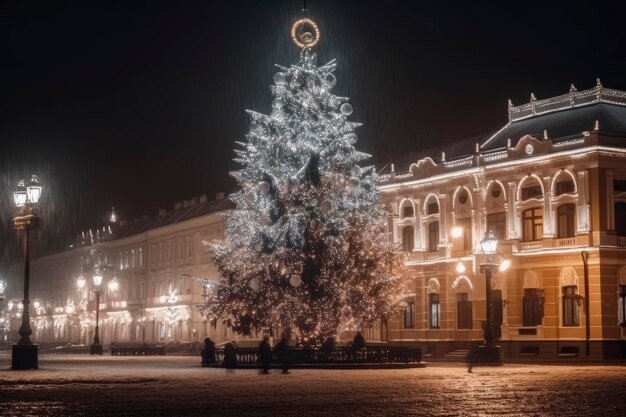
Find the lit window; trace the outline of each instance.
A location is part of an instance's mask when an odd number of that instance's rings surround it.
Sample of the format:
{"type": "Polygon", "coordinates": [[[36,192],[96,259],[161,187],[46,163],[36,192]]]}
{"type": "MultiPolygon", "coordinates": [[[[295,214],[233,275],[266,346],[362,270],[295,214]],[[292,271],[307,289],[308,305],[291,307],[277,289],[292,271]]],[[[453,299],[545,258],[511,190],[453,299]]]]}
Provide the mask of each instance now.
{"type": "Polygon", "coordinates": [[[579,310],[579,306],[580,298],[577,291],[577,286],[564,286],[563,289],[562,304],[563,302],[563,326],[578,326],[580,323],[579,310]]]}
{"type": "Polygon", "coordinates": [[[523,225],[523,241],[527,242],[540,240],[543,236],[543,223],[542,208],[535,208],[533,209],[525,210],[522,215],[523,225]]]}
{"type": "Polygon", "coordinates": [[[472,329],[472,302],[470,301],[467,293],[457,293],[457,325],[458,329],[472,329]]]}
{"type": "Polygon", "coordinates": [[[504,240],[506,237],[506,215],[503,211],[499,213],[492,213],[487,215],[487,230],[492,231],[498,240],[504,240]]]}
{"type": "Polygon", "coordinates": [[[619,285],[618,312],[618,322],[621,327],[626,327],[626,285],[619,285]]]}
{"type": "Polygon", "coordinates": [[[431,293],[429,296],[429,325],[431,329],[436,329],[440,328],[440,301],[439,294],[435,293],[431,293]]]}
{"type": "Polygon", "coordinates": [[[463,232],[462,237],[463,235],[463,250],[472,250],[472,237],[471,218],[467,217],[469,218],[457,219],[457,227],[462,228],[463,232]]]}
{"type": "Polygon", "coordinates": [[[575,192],[575,187],[573,181],[569,180],[565,181],[561,181],[556,183],[556,188],[555,192],[556,196],[558,196],[562,194],[573,193],[575,192]]]}
{"type": "Polygon", "coordinates": [[[542,299],[543,292],[539,289],[531,288],[533,289],[524,289],[524,295],[522,300],[523,306],[523,326],[536,326],[541,325],[543,316],[543,297],[542,299]]]}
{"type": "Polygon", "coordinates": [[[557,208],[557,215],[558,237],[563,238],[573,237],[575,234],[574,222],[575,216],[575,204],[563,204],[557,208]]]}
{"type": "Polygon", "coordinates": [[[529,185],[522,188],[522,192],[521,197],[522,200],[526,200],[532,198],[542,198],[542,189],[540,185],[535,181],[534,180],[534,184],[529,185]]]}
{"type": "Polygon", "coordinates": [[[413,251],[414,247],[414,229],[412,226],[408,226],[403,228],[402,232],[403,236],[403,249],[405,252],[409,252],[413,251]]]}
{"type": "Polygon", "coordinates": [[[404,318],[403,322],[404,326],[404,328],[414,328],[415,326],[415,322],[414,318],[415,314],[415,304],[413,300],[409,300],[405,303],[407,304],[403,314],[404,318]]]}

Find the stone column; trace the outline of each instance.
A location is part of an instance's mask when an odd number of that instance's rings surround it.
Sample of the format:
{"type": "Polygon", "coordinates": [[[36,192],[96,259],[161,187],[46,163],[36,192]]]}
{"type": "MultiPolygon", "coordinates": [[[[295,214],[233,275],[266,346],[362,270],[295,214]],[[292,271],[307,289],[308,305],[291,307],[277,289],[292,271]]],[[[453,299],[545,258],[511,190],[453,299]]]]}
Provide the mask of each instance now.
{"type": "Polygon", "coordinates": [[[448,240],[447,238],[448,234],[447,225],[447,217],[448,209],[447,194],[441,194],[437,197],[439,197],[439,203],[440,207],[439,216],[439,225],[440,229],[439,234],[439,246],[445,246],[448,240]]]}
{"type": "Polygon", "coordinates": [[[518,225],[516,209],[516,183],[512,181],[507,183],[508,187],[508,199],[507,197],[508,209],[507,221],[508,229],[508,235],[509,239],[514,239],[518,238],[518,225]]]}
{"type": "Polygon", "coordinates": [[[471,216],[472,222],[472,237],[473,243],[472,251],[476,251],[480,246],[480,242],[482,239],[487,226],[486,225],[486,209],[485,202],[486,194],[486,189],[483,187],[474,189],[474,205],[471,216]]]}
{"type": "Polygon", "coordinates": [[[551,180],[550,176],[545,176],[547,177],[543,177],[544,197],[543,230],[543,238],[551,238],[555,236],[553,226],[552,203],[551,196],[552,198],[551,184],[551,180]]]}
{"type": "Polygon", "coordinates": [[[414,247],[414,251],[420,250],[424,250],[423,237],[423,227],[422,218],[421,201],[422,200],[418,199],[414,201],[414,205],[415,209],[414,213],[415,217],[414,232],[414,240],[415,244],[414,247]]]}
{"type": "Polygon", "coordinates": [[[614,182],[614,174],[613,170],[606,169],[606,196],[607,206],[607,232],[615,231],[614,201],[613,199],[614,187],[613,180],[614,182]]]}
{"type": "Polygon", "coordinates": [[[577,191],[578,195],[577,212],[578,225],[577,226],[577,233],[588,233],[589,229],[588,183],[588,171],[584,170],[577,173],[577,191]]]}

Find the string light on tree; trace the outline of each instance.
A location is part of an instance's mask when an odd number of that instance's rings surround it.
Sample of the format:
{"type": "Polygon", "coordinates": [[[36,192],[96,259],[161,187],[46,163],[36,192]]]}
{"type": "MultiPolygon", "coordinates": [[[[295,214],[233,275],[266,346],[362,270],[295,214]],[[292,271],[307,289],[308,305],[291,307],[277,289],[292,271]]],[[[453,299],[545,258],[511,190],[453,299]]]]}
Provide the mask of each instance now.
{"type": "Polygon", "coordinates": [[[318,44],[320,37],[320,31],[318,25],[312,20],[308,18],[301,18],[292,24],[291,33],[291,37],[294,43],[300,48],[313,48],[318,44]]]}
{"type": "Polygon", "coordinates": [[[394,242],[389,242],[384,232],[389,215],[380,202],[377,187],[378,178],[372,166],[358,166],[371,156],[354,149],[359,123],[348,120],[354,110],[348,99],[334,94],[336,61],[318,67],[316,55],[310,50],[319,41],[319,28],[312,20],[305,18],[297,21],[292,28],[293,41],[302,49],[299,62],[288,67],[280,66],[273,78],[271,114],[248,111],[251,119],[249,131],[235,152],[240,169],[232,173],[241,191],[230,196],[237,206],[226,215],[225,239],[207,245],[223,280],[205,284],[205,301],[198,309],[211,320],[223,320],[238,333],[249,334],[252,330],[267,331],[280,327],[298,338],[323,340],[347,330],[360,329],[371,325],[382,317],[397,313],[403,307],[407,277],[403,254],[394,242]]]}

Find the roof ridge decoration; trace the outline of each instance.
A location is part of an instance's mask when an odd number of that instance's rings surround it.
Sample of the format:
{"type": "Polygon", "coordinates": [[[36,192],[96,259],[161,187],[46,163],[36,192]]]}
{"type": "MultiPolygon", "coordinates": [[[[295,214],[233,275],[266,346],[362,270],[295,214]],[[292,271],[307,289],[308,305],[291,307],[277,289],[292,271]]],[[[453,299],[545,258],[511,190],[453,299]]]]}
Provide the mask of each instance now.
{"type": "Polygon", "coordinates": [[[555,112],[567,109],[580,107],[598,103],[605,103],[617,105],[626,106],[626,92],[613,89],[605,88],[598,77],[595,87],[585,90],[578,91],[575,86],[571,84],[569,93],[550,98],[539,100],[531,93],[531,98],[529,102],[514,107],[509,99],[508,109],[509,123],[537,116],[555,112]]]}

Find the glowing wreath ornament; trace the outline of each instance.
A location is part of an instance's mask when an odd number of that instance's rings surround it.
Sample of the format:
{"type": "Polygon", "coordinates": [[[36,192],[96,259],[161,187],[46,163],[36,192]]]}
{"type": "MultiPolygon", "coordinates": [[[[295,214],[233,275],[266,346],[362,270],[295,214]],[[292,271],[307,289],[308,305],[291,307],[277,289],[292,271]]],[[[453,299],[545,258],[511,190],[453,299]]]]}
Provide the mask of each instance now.
{"type": "Polygon", "coordinates": [[[300,48],[313,48],[319,42],[320,36],[319,26],[312,20],[308,18],[303,18],[296,21],[291,28],[291,36],[294,43],[300,48]]]}

